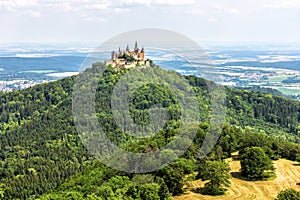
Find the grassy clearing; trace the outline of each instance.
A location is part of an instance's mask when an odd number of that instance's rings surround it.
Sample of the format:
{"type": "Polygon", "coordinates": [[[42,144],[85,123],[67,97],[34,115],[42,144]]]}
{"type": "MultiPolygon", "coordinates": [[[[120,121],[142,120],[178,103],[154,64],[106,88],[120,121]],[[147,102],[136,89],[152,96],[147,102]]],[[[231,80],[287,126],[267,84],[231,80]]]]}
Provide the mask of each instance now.
{"type": "Polygon", "coordinates": [[[204,187],[205,182],[199,180],[191,182],[190,185],[186,188],[186,192],[182,195],[177,197],[173,197],[173,200],[224,200],[234,199],[241,200],[248,200],[252,199],[259,200],[263,199],[266,200],[271,199],[273,200],[281,190],[289,188],[293,188],[300,191],[300,185],[296,185],[300,183],[300,165],[298,165],[294,162],[283,159],[273,162],[276,169],[276,178],[271,180],[265,181],[246,181],[239,178],[240,162],[231,158],[226,160],[230,165],[233,178],[231,178],[231,185],[225,196],[207,196],[203,195],[193,192],[197,188],[204,187]]]}

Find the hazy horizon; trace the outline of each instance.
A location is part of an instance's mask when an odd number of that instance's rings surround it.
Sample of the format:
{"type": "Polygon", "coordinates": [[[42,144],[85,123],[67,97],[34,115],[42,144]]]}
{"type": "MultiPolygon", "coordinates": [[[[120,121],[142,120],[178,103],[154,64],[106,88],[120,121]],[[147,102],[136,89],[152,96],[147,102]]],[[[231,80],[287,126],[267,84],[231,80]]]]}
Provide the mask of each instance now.
{"type": "Polygon", "coordinates": [[[188,0],[184,1],[178,0],[87,0],[83,1],[75,0],[48,1],[32,0],[2,0],[0,3],[0,24],[3,28],[0,39],[0,44],[7,43],[18,43],[83,42],[99,42],[104,41],[120,33],[132,30],[144,28],[161,28],[179,32],[196,41],[207,41],[215,43],[225,42],[236,43],[300,43],[300,29],[299,25],[300,15],[300,0],[246,0],[242,2],[228,0],[224,1],[218,0],[204,1],[188,0]]]}

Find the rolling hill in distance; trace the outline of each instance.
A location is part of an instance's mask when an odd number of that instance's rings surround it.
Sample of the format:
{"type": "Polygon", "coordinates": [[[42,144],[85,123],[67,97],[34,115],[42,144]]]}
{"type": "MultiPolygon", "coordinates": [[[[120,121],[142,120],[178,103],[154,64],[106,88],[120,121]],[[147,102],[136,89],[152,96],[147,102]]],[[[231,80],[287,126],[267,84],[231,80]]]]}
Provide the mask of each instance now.
{"type": "MultiPolygon", "coordinates": [[[[205,45],[204,49],[210,56],[215,66],[213,67],[220,84],[235,87],[260,87],[278,90],[281,94],[297,99],[300,93],[299,86],[299,59],[300,61],[299,48],[294,45],[257,45],[251,44],[247,45],[227,44],[222,45],[205,45]]],[[[89,53],[95,48],[94,44],[84,43],[80,44],[46,44],[42,45],[34,44],[27,44],[3,45],[0,49],[0,91],[10,91],[14,89],[22,89],[32,86],[36,84],[55,80],[78,73],[81,64],[89,53]]],[[[180,58],[165,52],[147,51],[147,56],[163,68],[175,70],[184,75],[191,75],[202,76],[195,69],[180,58]]],[[[103,54],[103,60],[108,59],[109,51],[103,54]]]]}

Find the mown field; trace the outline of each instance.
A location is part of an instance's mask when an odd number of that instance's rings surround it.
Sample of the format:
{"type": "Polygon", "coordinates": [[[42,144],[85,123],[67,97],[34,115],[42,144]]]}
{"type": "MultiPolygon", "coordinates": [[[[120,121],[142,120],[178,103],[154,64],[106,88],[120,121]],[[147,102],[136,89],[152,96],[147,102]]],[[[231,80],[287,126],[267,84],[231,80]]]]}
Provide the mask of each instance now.
{"type": "Polygon", "coordinates": [[[225,196],[210,196],[202,195],[194,191],[198,188],[204,186],[205,182],[198,180],[191,182],[186,191],[183,195],[177,197],[173,197],[173,200],[211,200],[230,200],[234,199],[239,200],[251,200],[249,199],[261,200],[274,199],[280,191],[284,189],[293,188],[300,191],[300,166],[295,162],[283,159],[280,159],[274,162],[274,165],[276,169],[276,178],[272,180],[266,181],[247,181],[237,178],[239,174],[240,168],[240,162],[231,158],[226,160],[230,164],[232,176],[230,187],[225,196]]]}

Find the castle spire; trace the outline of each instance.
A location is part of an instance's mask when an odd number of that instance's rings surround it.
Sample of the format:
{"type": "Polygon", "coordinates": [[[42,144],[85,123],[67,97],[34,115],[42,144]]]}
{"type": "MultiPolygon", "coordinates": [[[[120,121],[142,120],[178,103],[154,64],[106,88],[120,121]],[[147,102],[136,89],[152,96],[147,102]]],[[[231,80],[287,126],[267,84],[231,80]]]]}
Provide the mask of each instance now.
{"type": "Polygon", "coordinates": [[[136,40],[135,45],[135,46],[134,50],[138,50],[138,45],[136,40]]]}

